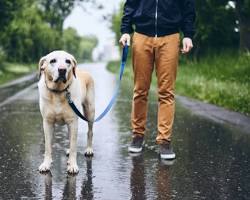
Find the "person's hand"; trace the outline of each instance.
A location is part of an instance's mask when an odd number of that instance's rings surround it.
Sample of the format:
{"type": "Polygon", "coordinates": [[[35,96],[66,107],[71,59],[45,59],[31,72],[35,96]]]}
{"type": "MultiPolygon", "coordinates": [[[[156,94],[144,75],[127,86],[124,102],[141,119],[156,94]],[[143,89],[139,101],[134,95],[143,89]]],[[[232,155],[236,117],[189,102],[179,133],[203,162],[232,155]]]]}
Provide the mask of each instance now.
{"type": "Polygon", "coordinates": [[[122,35],[119,41],[120,44],[124,47],[127,42],[128,47],[129,45],[130,47],[130,42],[131,38],[129,34],[126,33],[122,35]]]}
{"type": "Polygon", "coordinates": [[[182,44],[183,46],[181,50],[182,53],[185,54],[189,52],[190,52],[190,51],[193,47],[192,39],[185,37],[187,38],[183,38],[182,44]]]}

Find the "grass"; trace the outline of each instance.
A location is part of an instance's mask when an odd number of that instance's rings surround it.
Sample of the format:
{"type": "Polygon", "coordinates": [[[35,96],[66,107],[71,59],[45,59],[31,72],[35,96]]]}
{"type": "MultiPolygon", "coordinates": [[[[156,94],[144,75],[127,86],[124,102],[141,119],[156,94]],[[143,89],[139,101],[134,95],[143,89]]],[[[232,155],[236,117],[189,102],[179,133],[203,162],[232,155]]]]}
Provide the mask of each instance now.
{"type": "MultiPolygon", "coordinates": [[[[191,61],[181,57],[176,84],[176,93],[180,95],[191,97],[205,102],[213,104],[248,115],[250,115],[250,53],[240,54],[233,52],[222,53],[224,54],[219,54],[212,56],[206,56],[197,61],[191,61]]],[[[125,73],[125,77],[131,79],[133,75],[132,72],[131,63],[128,63],[125,73]]],[[[109,62],[108,69],[115,73],[118,69],[118,62],[109,62]]],[[[153,78],[153,82],[152,84],[156,86],[155,78],[153,78]]]]}
{"type": "Polygon", "coordinates": [[[36,66],[31,64],[27,64],[9,63],[3,63],[2,67],[1,65],[0,68],[0,85],[12,80],[13,80],[22,76],[30,73],[36,69],[36,66]]]}

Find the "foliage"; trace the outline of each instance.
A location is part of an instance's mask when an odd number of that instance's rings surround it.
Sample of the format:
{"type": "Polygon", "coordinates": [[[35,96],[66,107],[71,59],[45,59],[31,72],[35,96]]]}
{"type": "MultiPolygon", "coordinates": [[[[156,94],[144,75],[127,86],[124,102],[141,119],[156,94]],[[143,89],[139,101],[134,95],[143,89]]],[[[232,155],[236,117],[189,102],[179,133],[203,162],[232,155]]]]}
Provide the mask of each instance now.
{"type": "Polygon", "coordinates": [[[0,70],[1,68],[1,67],[3,64],[6,58],[6,55],[2,48],[0,48],[0,70]]]}
{"type": "Polygon", "coordinates": [[[61,32],[62,32],[63,28],[63,22],[69,14],[70,14],[74,7],[75,0],[56,0],[58,1],[50,0],[40,0],[40,2],[42,13],[43,18],[49,23],[51,27],[61,32]]]}
{"type": "Polygon", "coordinates": [[[75,57],[83,57],[83,52],[88,52],[85,54],[89,58],[91,57],[91,53],[97,42],[96,37],[94,41],[91,36],[89,45],[82,45],[82,40],[84,41],[89,38],[83,38],[77,34],[76,30],[70,28],[66,30],[62,30],[62,25],[64,20],[71,12],[77,2],[87,2],[93,0],[72,0],[68,1],[62,0],[41,0],[37,1],[33,0],[5,0],[0,2],[0,23],[1,27],[0,34],[0,70],[3,66],[3,63],[5,59],[9,62],[28,63],[38,61],[40,57],[48,53],[53,50],[60,49],[64,49],[77,55],[75,57]]]}
{"type": "Polygon", "coordinates": [[[97,38],[94,36],[84,36],[86,37],[82,37],[80,44],[80,49],[81,49],[79,57],[85,62],[88,61],[92,61],[92,55],[93,49],[97,46],[98,42],[97,38]]]}
{"type": "Polygon", "coordinates": [[[37,68],[37,65],[35,64],[27,64],[9,63],[3,63],[0,72],[0,84],[3,84],[9,81],[17,78],[33,71],[37,68]]]}
{"type": "Polygon", "coordinates": [[[250,55],[246,53],[247,54],[238,54],[237,52],[233,52],[229,53],[223,52],[223,54],[219,54],[212,56],[208,56],[204,57],[201,61],[188,62],[184,63],[180,66],[177,81],[176,89],[179,94],[195,98],[241,112],[246,114],[250,114],[250,101],[249,103],[250,95],[249,91],[250,81],[250,55]]]}
{"type": "Polygon", "coordinates": [[[61,33],[63,32],[63,23],[66,18],[72,11],[75,6],[76,3],[83,2],[90,2],[94,0],[39,0],[40,4],[39,3],[42,13],[43,19],[50,24],[51,27],[57,30],[61,33]]]}
{"type": "Polygon", "coordinates": [[[79,58],[79,50],[78,52],[80,45],[79,40],[80,42],[81,38],[78,34],[76,30],[72,28],[67,28],[69,29],[64,30],[63,35],[63,49],[72,54],[77,58],[79,58]]]}
{"type": "Polygon", "coordinates": [[[5,1],[0,1],[0,26],[3,31],[5,28],[12,19],[14,18],[15,14],[18,10],[19,9],[23,7],[22,1],[16,0],[3,0],[5,1]]]}
{"type": "Polygon", "coordinates": [[[123,7],[125,5],[121,4],[119,10],[117,12],[113,13],[111,20],[111,30],[115,33],[116,41],[117,42],[118,42],[121,35],[120,33],[121,17],[122,19],[123,7]]]}
{"type": "Polygon", "coordinates": [[[250,49],[250,0],[235,0],[236,8],[236,13],[238,18],[240,34],[240,47],[242,51],[249,51],[250,49]]]}
{"type": "MultiPolygon", "coordinates": [[[[22,8],[22,2],[21,2],[18,0],[7,0],[3,1],[0,1],[0,25],[1,29],[0,33],[0,45],[5,38],[3,36],[7,26],[13,19],[15,15],[15,12],[17,12],[19,8],[22,8]]],[[[0,69],[2,68],[4,60],[5,60],[6,56],[6,54],[4,50],[1,45],[0,46],[0,69]]]]}
{"type": "MultiPolygon", "coordinates": [[[[208,55],[199,61],[192,61],[184,59],[183,58],[178,71],[176,86],[176,94],[183,95],[198,99],[203,101],[221,106],[229,109],[250,115],[250,90],[249,92],[250,84],[250,53],[240,53],[233,51],[224,51],[223,53],[214,55],[208,55]]],[[[133,73],[131,63],[128,63],[125,70],[124,78],[129,80],[133,79],[133,73]]],[[[118,68],[119,62],[109,62],[108,69],[113,72],[118,73],[118,68]]],[[[157,84],[155,75],[152,82],[154,89],[157,84]]]]}
{"type": "MultiPolygon", "coordinates": [[[[250,0],[235,0],[236,6],[231,5],[233,1],[223,0],[219,1],[215,0],[206,0],[204,1],[196,0],[196,11],[197,15],[196,26],[196,33],[194,39],[194,52],[193,50],[194,57],[198,57],[204,55],[208,53],[207,50],[211,50],[219,52],[226,48],[230,48],[235,49],[239,48],[240,44],[244,44],[244,48],[250,50],[250,0]]],[[[120,8],[117,12],[113,14],[112,19],[112,24],[111,28],[116,35],[116,40],[118,41],[120,34],[120,26],[123,9],[123,3],[120,8]]]]}
{"type": "Polygon", "coordinates": [[[77,60],[86,62],[87,61],[92,61],[92,52],[93,50],[96,46],[98,42],[97,38],[94,36],[85,36],[83,37],[79,36],[76,30],[72,28],[67,28],[69,29],[64,30],[63,35],[63,45],[64,43],[63,49],[74,55],[77,60]]]}
{"type": "Polygon", "coordinates": [[[197,19],[196,17],[196,34],[194,38],[195,47],[194,52],[195,56],[198,56],[202,54],[206,54],[208,49],[213,49],[217,51],[220,51],[226,48],[230,47],[234,48],[238,48],[239,40],[239,33],[235,32],[236,22],[236,17],[233,8],[226,4],[229,2],[226,0],[219,1],[215,0],[197,1],[196,2],[197,19]]]}
{"type": "Polygon", "coordinates": [[[50,28],[48,24],[42,21],[41,16],[37,14],[39,13],[34,3],[33,5],[25,8],[18,13],[15,18],[11,22],[7,28],[4,37],[3,46],[8,56],[8,60],[14,62],[19,62],[17,61],[26,62],[31,62],[39,59],[40,56],[52,50],[60,47],[60,38],[58,32],[50,28]]]}

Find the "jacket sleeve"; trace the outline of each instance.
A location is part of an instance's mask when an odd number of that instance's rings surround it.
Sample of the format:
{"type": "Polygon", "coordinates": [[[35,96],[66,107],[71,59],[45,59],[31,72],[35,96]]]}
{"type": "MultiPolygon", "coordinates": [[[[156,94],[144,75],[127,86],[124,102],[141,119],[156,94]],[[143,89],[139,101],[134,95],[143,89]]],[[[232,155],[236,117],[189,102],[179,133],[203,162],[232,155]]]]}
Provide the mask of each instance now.
{"type": "Polygon", "coordinates": [[[182,14],[182,18],[181,29],[184,35],[184,37],[187,37],[192,39],[195,33],[195,20],[196,16],[195,9],[195,5],[194,0],[181,0],[182,4],[181,3],[182,14]]]}
{"type": "Polygon", "coordinates": [[[124,5],[123,16],[121,22],[121,32],[122,34],[126,33],[130,33],[129,34],[133,32],[134,31],[132,25],[132,19],[133,15],[136,10],[137,6],[137,4],[139,0],[126,0],[126,1],[124,5]]]}

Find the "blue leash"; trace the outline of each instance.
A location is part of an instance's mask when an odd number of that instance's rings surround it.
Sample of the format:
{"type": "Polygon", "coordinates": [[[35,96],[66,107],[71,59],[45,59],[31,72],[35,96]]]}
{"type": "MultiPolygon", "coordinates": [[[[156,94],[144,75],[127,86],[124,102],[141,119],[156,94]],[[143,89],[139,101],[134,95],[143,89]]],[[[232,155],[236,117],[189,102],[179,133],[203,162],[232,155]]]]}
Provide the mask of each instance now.
{"type": "MultiPolygon", "coordinates": [[[[118,83],[114,94],[112,98],[107,106],[104,110],[94,121],[95,122],[97,122],[101,120],[110,110],[114,104],[118,95],[120,86],[126,64],[126,62],[128,54],[129,48],[127,44],[126,44],[123,49],[121,62],[120,66],[120,70],[118,83]]],[[[85,121],[90,122],[86,117],[81,114],[81,113],[77,108],[71,98],[70,92],[67,89],[66,93],[66,97],[70,106],[75,113],[82,119],[85,121]]]]}

